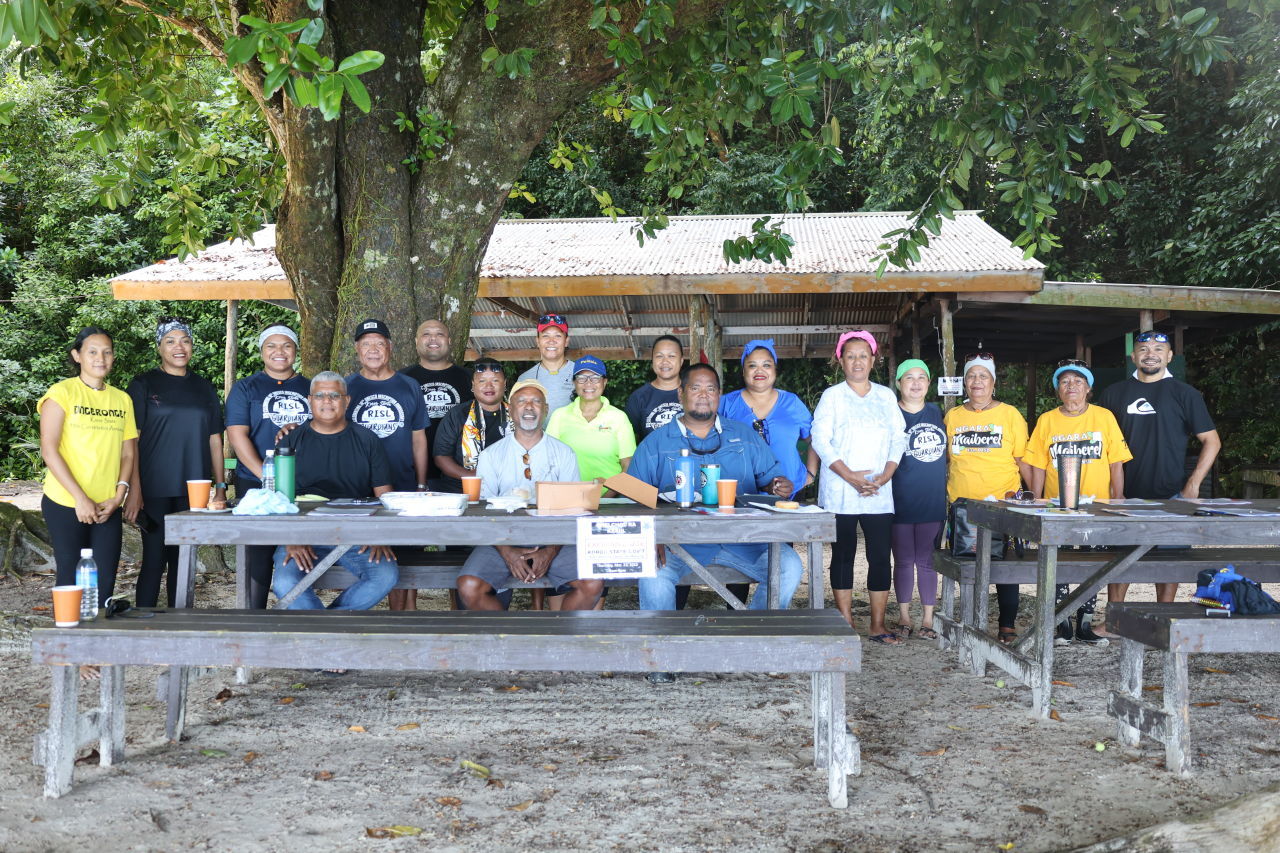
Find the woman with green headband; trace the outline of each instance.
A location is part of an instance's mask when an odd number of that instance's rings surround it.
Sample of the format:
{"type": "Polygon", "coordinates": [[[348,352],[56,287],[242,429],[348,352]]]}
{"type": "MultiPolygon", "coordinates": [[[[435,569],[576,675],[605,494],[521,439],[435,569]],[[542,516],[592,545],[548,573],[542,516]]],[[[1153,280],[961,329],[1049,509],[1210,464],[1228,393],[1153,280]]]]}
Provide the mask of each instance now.
{"type": "Polygon", "coordinates": [[[905,420],[906,446],[894,479],[894,515],[891,534],[894,563],[894,587],[899,610],[897,633],[904,638],[915,636],[932,640],[938,636],[932,625],[938,586],[933,558],[946,516],[946,437],[941,409],[936,404],[925,400],[930,387],[931,373],[921,359],[909,359],[900,364],[895,374],[900,394],[899,406],[905,420]],[[913,632],[910,611],[913,584],[918,586],[922,609],[921,627],[913,632]]]}

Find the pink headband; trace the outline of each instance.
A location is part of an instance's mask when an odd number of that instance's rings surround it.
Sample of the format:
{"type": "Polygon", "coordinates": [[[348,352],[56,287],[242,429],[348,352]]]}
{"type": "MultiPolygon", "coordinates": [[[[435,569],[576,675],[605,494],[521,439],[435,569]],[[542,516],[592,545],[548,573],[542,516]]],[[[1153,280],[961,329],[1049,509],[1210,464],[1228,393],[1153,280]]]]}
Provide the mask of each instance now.
{"type": "Polygon", "coordinates": [[[841,358],[844,344],[849,340],[855,338],[865,341],[869,345],[872,355],[876,354],[878,350],[878,345],[873,334],[864,330],[853,330],[842,333],[839,338],[835,348],[835,354],[837,359],[841,358]]]}

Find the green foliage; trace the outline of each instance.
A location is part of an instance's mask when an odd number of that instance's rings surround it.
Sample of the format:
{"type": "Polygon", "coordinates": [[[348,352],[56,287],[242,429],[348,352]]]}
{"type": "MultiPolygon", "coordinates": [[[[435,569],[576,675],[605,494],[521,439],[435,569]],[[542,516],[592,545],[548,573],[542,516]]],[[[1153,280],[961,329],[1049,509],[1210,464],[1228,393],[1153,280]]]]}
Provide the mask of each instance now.
{"type": "Polygon", "coordinates": [[[420,107],[416,114],[416,122],[402,112],[397,112],[393,124],[400,132],[416,134],[417,142],[415,152],[400,162],[408,167],[411,173],[417,173],[421,166],[422,161],[435,159],[439,150],[443,149],[454,136],[454,129],[451,121],[442,119],[424,107],[420,107]]]}

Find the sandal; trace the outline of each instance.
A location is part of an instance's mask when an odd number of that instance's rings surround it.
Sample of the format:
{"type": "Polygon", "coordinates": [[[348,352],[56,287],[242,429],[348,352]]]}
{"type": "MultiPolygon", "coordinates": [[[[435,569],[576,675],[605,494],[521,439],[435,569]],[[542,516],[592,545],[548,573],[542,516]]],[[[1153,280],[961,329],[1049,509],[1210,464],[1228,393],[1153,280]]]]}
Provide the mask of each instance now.
{"type": "Polygon", "coordinates": [[[1002,627],[998,629],[998,639],[1001,644],[1013,644],[1017,639],[1018,635],[1016,629],[1002,627]]]}
{"type": "Polygon", "coordinates": [[[914,633],[912,626],[908,623],[898,623],[894,629],[894,633],[903,639],[908,639],[912,637],[914,633]]]}
{"type": "Polygon", "coordinates": [[[902,643],[902,639],[893,633],[882,633],[884,634],[871,635],[867,636],[870,641],[884,645],[895,646],[902,643]]]}
{"type": "Polygon", "coordinates": [[[922,626],[916,633],[917,636],[923,639],[930,640],[936,640],[939,636],[937,632],[931,627],[922,626]]]}

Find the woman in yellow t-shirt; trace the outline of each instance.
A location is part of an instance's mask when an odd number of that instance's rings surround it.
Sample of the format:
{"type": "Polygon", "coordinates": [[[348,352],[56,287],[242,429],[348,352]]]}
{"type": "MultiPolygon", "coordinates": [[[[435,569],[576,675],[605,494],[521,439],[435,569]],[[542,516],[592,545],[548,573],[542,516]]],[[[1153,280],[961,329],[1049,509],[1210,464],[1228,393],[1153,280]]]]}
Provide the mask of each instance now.
{"type": "MultiPolygon", "coordinates": [[[[1030,483],[1030,470],[1022,458],[1026,452],[1028,433],[1025,419],[1016,408],[997,401],[994,396],[996,370],[993,356],[987,352],[966,356],[963,373],[966,401],[950,410],[944,416],[948,450],[948,501],[953,502],[959,498],[982,500],[990,496],[1001,499],[1009,492],[1017,492],[1024,480],[1030,483]]],[[[1016,638],[1015,624],[1018,608],[1018,584],[996,584],[998,607],[998,638],[1003,643],[1012,643],[1016,638]]]]}
{"type": "MultiPolygon", "coordinates": [[[[1101,499],[1122,499],[1124,490],[1123,463],[1133,458],[1116,420],[1110,409],[1089,404],[1094,378],[1088,366],[1082,361],[1066,360],[1053,373],[1053,386],[1062,405],[1040,416],[1029,441],[1026,459],[1032,468],[1030,489],[1038,497],[1051,498],[1059,493],[1056,458],[1064,452],[1084,457],[1080,478],[1080,495],[1101,499]]],[[[1106,644],[1106,639],[1091,628],[1097,598],[1096,594],[1078,609],[1074,638],[1090,644],[1106,644]]],[[[1058,641],[1069,642],[1073,635],[1071,621],[1069,617],[1058,625],[1058,641]]],[[[1056,586],[1058,604],[1066,599],[1068,587],[1064,583],[1056,586]]]]}
{"type": "Polygon", "coordinates": [[[57,585],[75,584],[75,569],[82,548],[91,548],[98,568],[99,608],[113,592],[121,548],[122,515],[120,509],[127,496],[136,456],[137,432],[132,403],[127,394],[105,382],[115,360],[112,336],[98,327],[86,327],[77,336],[68,353],[79,374],[51,386],[37,403],[36,410],[40,418],[40,447],[47,469],[43,484],[42,512],[49,529],[55,556],[57,585]]]}

